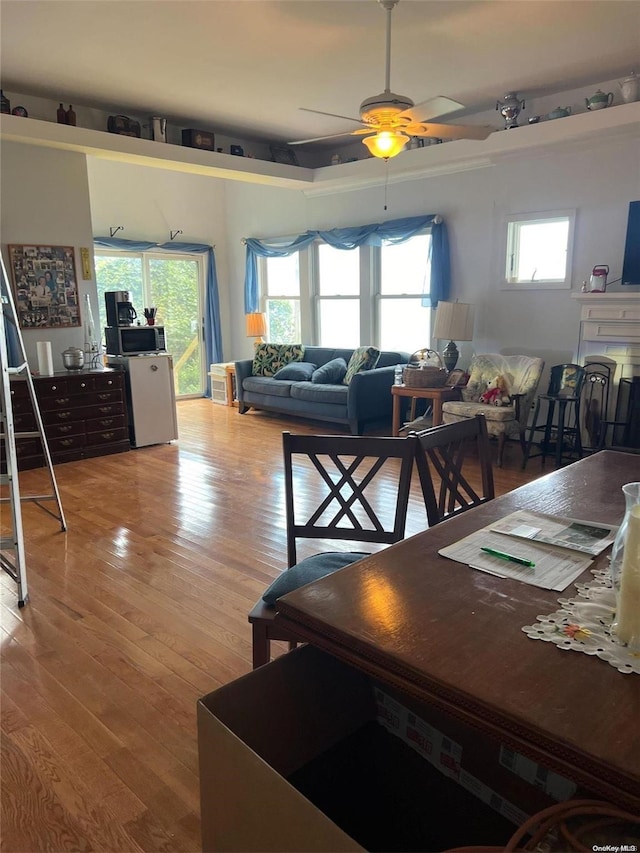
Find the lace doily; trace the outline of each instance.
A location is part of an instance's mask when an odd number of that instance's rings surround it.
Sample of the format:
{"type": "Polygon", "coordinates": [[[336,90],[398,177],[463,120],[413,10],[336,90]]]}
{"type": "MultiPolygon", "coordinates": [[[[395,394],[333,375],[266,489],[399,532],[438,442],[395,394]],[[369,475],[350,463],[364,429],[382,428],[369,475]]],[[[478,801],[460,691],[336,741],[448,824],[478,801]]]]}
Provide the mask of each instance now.
{"type": "Polygon", "coordinates": [[[547,616],[537,616],[538,623],[522,627],[523,632],[531,638],[554,643],[561,649],[577,651],[603,659],[622,673],[640,673],[640,654],[629,651],[627,647],[621,644],[612,633],[611,626],[615,609],[615,598],[609,569],[592,571],[595,581],[583,584],[576,584],[577,598],[559,599],[560,609],[547,616]]]}

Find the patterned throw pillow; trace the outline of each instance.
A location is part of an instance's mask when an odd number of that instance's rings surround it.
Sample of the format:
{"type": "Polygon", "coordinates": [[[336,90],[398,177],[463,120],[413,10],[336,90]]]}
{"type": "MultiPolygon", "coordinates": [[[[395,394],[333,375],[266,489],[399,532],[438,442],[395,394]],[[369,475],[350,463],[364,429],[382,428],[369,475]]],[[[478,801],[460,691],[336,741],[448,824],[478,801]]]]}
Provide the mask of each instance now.
{"type": "Polygon", "coordinates": [[[292,362],[302,360],[304,355],[304,345],[300,344],[277,344],[264,343],[256,345],[252,367],[252,375],[272,377],[279,369],[292,362]]]}
{"type": "Polygon", "coordinates": [[[355,349],[349,361],[344,379],[343,384],[348,385],[355,374],[364,371],[374,369],[380,357],[380,350],[372,346],[368,346],[355,349]]]}

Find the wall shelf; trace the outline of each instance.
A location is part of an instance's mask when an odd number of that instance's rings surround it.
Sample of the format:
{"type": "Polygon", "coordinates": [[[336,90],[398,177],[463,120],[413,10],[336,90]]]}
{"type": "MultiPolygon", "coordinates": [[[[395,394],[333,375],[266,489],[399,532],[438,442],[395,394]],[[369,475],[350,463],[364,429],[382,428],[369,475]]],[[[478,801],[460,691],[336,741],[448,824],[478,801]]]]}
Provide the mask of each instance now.
{"type": "Polygon", "coordinates": [[[509,130],[496,131],[483,141],[460,140],[407,151],[387,164],[373,157],[339,165],[312,169],[206,151],[38,120],[6,115],[1,116],[0,135],[2,140],[79,152],[101,158],[194,174],[292,189],[302,189],[306,195],[322,195],[380,185],[386,180],[393,183],[489,167],[501,159],[520,156],[533,150],[540,151],[595,145],[614,136],[637,135],[640,131],[640,101],[509,130]]]}

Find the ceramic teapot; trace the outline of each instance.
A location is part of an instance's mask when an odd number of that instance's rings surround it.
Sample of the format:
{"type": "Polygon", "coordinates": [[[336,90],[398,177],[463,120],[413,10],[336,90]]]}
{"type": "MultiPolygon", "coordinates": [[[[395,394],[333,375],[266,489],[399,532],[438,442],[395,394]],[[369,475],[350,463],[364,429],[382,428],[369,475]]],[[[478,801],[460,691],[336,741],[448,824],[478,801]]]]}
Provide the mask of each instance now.
{"type": "Polygon", "coordinates": [[[619,83],[622,98],[625,103],[637,102],[640,88],[640,78],[633,71],[629,76],[619,83]]]}
{"type": "Polygon", "coordinates": [[[605,93],[599,89],[589,98],[585,98],[585,103],[588,110],[596,110],[605,108],[611,105],[614,97],[613,92],[605,93]]]}
{"type": "Polygon", "coordinates": [[[551,111],[547,116],[548,119],[556,119],[562,117],[566,117],[571,115],[571,107],[570,106],[566,107],[558,107],[551,111]]]}

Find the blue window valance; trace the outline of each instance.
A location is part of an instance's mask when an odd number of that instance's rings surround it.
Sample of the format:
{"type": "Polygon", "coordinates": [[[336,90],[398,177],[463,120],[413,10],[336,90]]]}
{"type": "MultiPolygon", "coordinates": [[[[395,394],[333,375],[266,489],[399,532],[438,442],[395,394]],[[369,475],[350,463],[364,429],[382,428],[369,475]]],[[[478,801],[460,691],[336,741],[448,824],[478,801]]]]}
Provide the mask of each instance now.
{"type": "MultiPolygon", "coordinates": [[[[95,237],[94,246],[101,248],[108,248],[123,251],[140,252],[157,250],[169,252],[207,254],[207,266],[205,288],[204,337],[206,358],[206,364],[222,362],[223,355],[219,303],[219,292],[214,250],[212,246],[207,244],[179,242],[158,243],[154,242],[130,240],[106,237],[95,237]]],[[[211,396],[210,381],[208,376],[205,396],[211,396]]]]}
{"type": "Polygon", "coordinates": [[[257,257],[285,257],[307,247],[318,238],[337,249],[351,250],[364,245],[380,246],[384,242],[401,243],[431,227],[431,268],[430,291],[425,297],[425,304],[435,307],[439,301],[448,299],[450,289],[450,266],[448,237],[446,224],[440,215],[409,217],[386,222],[346,228],[307,231],[288,242],[280,240],[261,240],[254,238],[246,238],[245,303],[245,313],[259,311],[259,291],[257,269],[257,257]]]}

